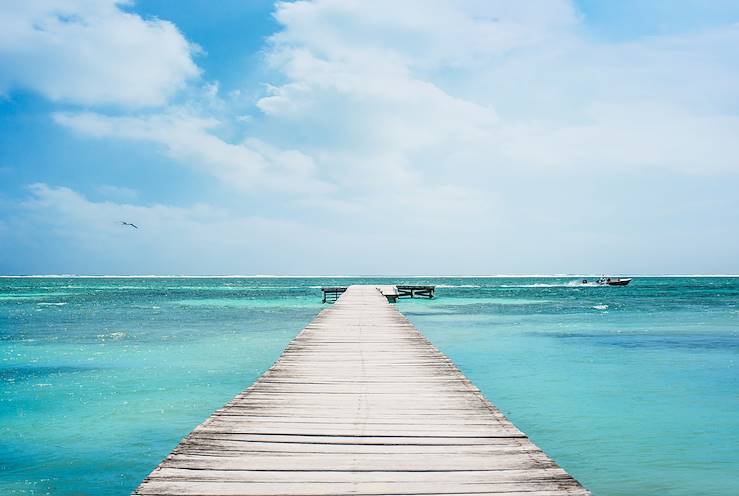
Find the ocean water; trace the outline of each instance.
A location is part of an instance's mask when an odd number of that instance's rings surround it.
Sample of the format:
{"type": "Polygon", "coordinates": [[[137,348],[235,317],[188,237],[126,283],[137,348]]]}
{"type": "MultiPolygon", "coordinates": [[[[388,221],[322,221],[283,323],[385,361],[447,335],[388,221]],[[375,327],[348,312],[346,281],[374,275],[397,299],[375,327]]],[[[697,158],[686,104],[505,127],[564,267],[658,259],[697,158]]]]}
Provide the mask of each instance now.
{"type": "Polygon", "coordinates": [[[522,431],[597,495],[739,495],[739,278],[638,278],[626,288],[573,285],[571,278],[314,279],[302,278],[0,278],[0,494],[127,495],[192,428],[248,385],[274,361],[291,338],[321,309],[319,286],[358,283],[437,283],[437,299],[400,300],[398,306],[522,431]]]}

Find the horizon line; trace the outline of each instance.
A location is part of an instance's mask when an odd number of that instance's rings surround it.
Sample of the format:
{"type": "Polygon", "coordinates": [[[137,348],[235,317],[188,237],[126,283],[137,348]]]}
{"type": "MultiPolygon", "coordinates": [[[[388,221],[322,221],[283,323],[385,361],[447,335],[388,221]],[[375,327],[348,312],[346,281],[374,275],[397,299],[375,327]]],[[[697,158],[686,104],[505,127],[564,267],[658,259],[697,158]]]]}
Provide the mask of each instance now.
{"type": "MultiPolygon", "coordinates": [[[[604,274],[566,273],[559,274],[504,274],[482,275],[451,275],[447,274],[427,275],[367,275],[285,275],[260,274],[250,275],[218,275],[176,274],[166,275],[144,274],[140,275],[120,274],[101,275],[87,274],[46,274],[0,275],[1,279],[24,278],[85,278],[96,279],[152,278],[159,278],[226,279],[277,279],[281,278],[306,279],[322,279],[383,278],[473,278],[483,279],[488,278],[556,278],[579,277],[600,277],[604,274]]],[[[634,274],[627,277],[663,278],[694,277],[739,278],[739,274],[634,274]]]]}

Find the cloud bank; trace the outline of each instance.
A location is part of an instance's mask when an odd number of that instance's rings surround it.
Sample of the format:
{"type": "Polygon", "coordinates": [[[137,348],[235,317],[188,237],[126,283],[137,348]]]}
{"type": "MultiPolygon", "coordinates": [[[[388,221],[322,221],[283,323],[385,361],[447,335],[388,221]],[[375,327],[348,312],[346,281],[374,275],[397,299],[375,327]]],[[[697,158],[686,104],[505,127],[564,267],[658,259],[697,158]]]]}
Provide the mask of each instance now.
{"type": "Polygon", "coordinates": [[[17,2],[2,2],[0,8],[0,94],[15,89],[31,90],[42,94],[51,100],[89,105],[108,104],[137,107],[163,104],[191,79],[199,76],[199,70],[192,58],[195,49],[172,23],[157,19],[146,20],[135,14],[121,10],[128,2],[118,0],[34,0],[17,2]]]}
{"type": "MultiPolygon", "coordinates": [[[[42,33],[26,28],[30,57],[7,48],[9,37],[0,38],[0,52],[12,75],[0,87],[26,86],[52,98],[85,104],[113,102],[140,108],[115,111],[69,108],[52,114],[55,122],[81,138],[151,145],[189,174],[216,179],[226,196],[270,198],[262,205],[269,214],[256,221],[252,213],[214,198],[195,199],[192,206],[93,204],[83,193],[54,186],[35,186],[24,212],[41,211],[52,196],[63,218],[75,219],[66,228],[94,232],[95,218],[79,217],[80,210],[103,213],[108,226],[118,210],[149,220],[178,243],[175,248],[162,239],[161,252],[174,249],[200,253],[204,248],[197,240],[213,237],[226,251],[212,251],[216,260],[251,246],[253,264],[220,271],[321,273],[352,272],[499,273],[522,272],[717,272],[739,270],[731,255],[739,240],[725,231],[735,216],[714,213],[735,211],[739,201],[729,194],[715,200],[713,192],[736,187],[739,170],[739,51],[739,26],[727,25],[686,33],[611,42],[593,40],[572,1],[513,2],[508,0],[474,1],[384,1],[308,0],[276,3],[274,14],[280,28],[266,43],[259,72],[265,74],[263,90],[253,101],[244,98],[254,87],[222,94],[217,82],[199,81],[190,43],[167,21],[142,19],[114,3],[84,5],[64,15],[51,3],[19,11],[26,24],[42,19],[42,33]],[[48,75],[26,70],[19,60],[54,60],[50,65],[72,80],[76,71],[61,68],[66,56],[107,29],[109,24],[138,35],[132,37],[157,48],[130,63],[128,72],[142,79],[129,87],[104,65],[77,67],[92,88],[84,91],[71,84],[45,88],[48,75]],[[311,255],[290,245],[282,228],[302,238],[311,255]],[[200,233],[194,239],[178,237],[166,224],[200,233]],[[410,240],[427,248],[424,253],[403,250],[410,240]],[[320,255],[322,242],[333,246],[334,257],[320,255]],[[161,59],[166,63],[152,76],[145,70],[161,59]],[[379,246],[390,246],[399,258],[391,261],[379,246]],[[62,204],[87,205],[66,214],[62,204]],[[695,268],[684,268],[685,259],[695,260],[695,268]],[[62,40],[50,45],[48,32],[62,40]],[[303,266],[284,261],[302,259],[303,266]]],[[[98,58],[114,53],[128,60],[128,49],[113,36],[92,53],[98,58]]],[[[184,272],[209,272],[205,265],[185,256],[193,268],[184,272]]],[[[99,246],[119,242],[107,237],[99,246]]]]}

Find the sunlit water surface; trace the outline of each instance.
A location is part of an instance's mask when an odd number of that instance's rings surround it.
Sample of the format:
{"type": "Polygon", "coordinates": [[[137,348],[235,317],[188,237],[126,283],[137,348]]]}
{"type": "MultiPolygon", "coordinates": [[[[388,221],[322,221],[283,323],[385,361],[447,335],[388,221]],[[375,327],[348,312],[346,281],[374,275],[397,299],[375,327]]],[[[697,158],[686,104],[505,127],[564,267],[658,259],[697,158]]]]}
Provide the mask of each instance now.
{"type": "MultiPolygon", "coordinates": [[[[597,495],[722,495],[739,492],[739,278],[640,278],[624,288],[579,286],[569,278],[445,278],[404,280],[412,284],[438,284],[435,300],[403,300],[397,305],[517,426],[597,495]]],[[[397,283],[403,279],[106,278],[0,279],[0,494],[128,494],[191,429],[259,376],[278,356],[286,344],[320,309],[320,286],[359,283],[397,283]]]]}

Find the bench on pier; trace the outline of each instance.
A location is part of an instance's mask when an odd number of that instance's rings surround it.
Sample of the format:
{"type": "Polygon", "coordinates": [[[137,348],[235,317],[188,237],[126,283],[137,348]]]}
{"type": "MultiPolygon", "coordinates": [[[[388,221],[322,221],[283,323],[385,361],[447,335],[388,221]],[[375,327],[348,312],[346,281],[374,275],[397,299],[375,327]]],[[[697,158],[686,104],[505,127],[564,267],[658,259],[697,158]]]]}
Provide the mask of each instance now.
{"type": "Polygon", "coordinates": [[[326,302],[332,303],[336,301],[347,289],[347,287],[322,287],[321,289],[323,294],[322,303],[328,303],[326,302]]]}
{"type": "MultiPolygon", "coordinates": [[[[375,288],[391,303],[395,303],[400,298],[434,298],[435,286],[425,285],[379,285],[375,288]]],[[[322,287],[322,303],[334,303],[347,289],[347,287],[322,287]]]]}
{"type": "Polygon", "coordinates": [[[435,291],[435,286],[425,285],[399,285],[395,287],[397,288],[399,297],[402,298],[408,297],[411,298],[416,298],[420,297],[427,298],[433,298],[435,291]]]}

